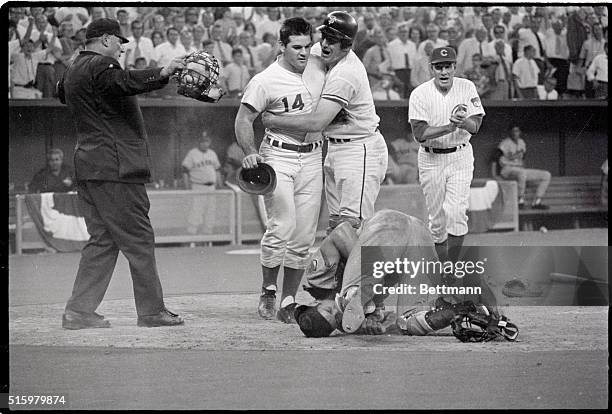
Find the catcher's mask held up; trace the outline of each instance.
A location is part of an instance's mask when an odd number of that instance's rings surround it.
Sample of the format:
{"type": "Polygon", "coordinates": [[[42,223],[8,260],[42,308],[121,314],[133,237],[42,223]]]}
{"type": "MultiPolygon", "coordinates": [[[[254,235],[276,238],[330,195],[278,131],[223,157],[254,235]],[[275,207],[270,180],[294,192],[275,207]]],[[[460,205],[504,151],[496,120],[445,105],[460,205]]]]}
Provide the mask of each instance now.
{"type": "Polygon", "coordinates": [[[257,167],[248,169],[242,168],[239,169],[237,174],[239,187],[244,191],[251,194],[261,195],[273,192],[276,186],[276,174],[273,168],[268,164],[259,161],[257,167]]]}
{"type": "Polygon", "coordinates": [[[202,51],[197,51],[191,53],[185,57],[185,68],[178,71],[175,75],[178,86],[177,93],[200,101],[213,103],[218,102],[225,93],[217,84],[220,76],[220,67],[218,61],[214,56],[202,51]]]}

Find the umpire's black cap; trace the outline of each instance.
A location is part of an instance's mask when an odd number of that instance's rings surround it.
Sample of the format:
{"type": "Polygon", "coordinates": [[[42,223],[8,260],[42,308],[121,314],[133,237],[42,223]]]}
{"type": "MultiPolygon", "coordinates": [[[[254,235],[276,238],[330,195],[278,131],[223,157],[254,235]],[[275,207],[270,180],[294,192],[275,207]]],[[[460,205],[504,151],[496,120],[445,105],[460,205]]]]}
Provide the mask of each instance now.
{"type": "Polygon", "coordinates": [[[308,337],[313,337],[317,338],[324,337],[328,337],[335,329],[319,312],[316,306],[301,305],[296,307],[294,312],[294,316],[302,332],[308,337]]]}
{"type": "Polygon", "coordinates": [[[127,43],[130,41],[128,39],[122,36],[120,26],[117,20],[107,18],[100,18],[102,19],[95,20],[89,24],[86,30],[86,39],[90,39],[100,37],[105,34],[115,35],[120,39],[122,43],[127,43]]]}

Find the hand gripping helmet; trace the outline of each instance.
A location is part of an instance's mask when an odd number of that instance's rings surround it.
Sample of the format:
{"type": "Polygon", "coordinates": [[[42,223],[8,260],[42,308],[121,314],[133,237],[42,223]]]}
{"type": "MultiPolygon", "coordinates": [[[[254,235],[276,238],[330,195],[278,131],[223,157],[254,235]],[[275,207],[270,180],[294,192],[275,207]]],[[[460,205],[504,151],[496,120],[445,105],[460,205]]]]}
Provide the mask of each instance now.
{"type": "Polygon", "coordinates": [[[268,164],[259,161],[257,167],[248,169],[240,168],[237,173],[239,187],[244,191],[251,194],[262,195],[274,191],[276,184],[276,174],[273,168],[268,164]]]}
{"type": "Polygon", "coordinates": [[[344,41],[352,42],[357,32],[358,28],[357,22],[351,15],[344,11],[334,11],[329,13],[325,19],[323,24],[316,29],[320,30],[323,34],[327,34],[344,41]]]}

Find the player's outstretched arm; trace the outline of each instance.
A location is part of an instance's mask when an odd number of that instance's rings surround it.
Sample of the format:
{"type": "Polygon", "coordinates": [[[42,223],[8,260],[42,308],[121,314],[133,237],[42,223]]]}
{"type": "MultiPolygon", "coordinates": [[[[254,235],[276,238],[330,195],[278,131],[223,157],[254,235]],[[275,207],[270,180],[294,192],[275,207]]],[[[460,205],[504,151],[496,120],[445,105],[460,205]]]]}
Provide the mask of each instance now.
{"type": "Polygon", "coordinates": [[[235,120],[235,134],[239,145],[246,155],[243,160],[242,164],[243,168],[253,168],[257,166],[258,162],[263,161],[263,158],[259,155],[256,146],[255,148],[253,123],[259,114],[256,110],[249,105],[245,104],[241,104],[235,120]]]}
{"type": "Polygon", "coordinates": [[[327,99],[321,99],[316,109],[308,114],[293,116],[281,116],[266,112],[262,114],[262,121],[265,127],[292,130],[303,132],[317,132],[322,130],[331,123],[334,118],[343,107],[338,103],[327,99]]]}

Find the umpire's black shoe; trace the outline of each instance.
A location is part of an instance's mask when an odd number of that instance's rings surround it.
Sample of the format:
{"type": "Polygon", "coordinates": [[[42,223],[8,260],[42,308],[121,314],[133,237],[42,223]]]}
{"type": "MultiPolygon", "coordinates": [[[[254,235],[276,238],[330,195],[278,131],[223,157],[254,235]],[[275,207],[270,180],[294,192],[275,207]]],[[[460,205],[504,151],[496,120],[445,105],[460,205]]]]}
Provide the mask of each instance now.
{"type": "Polygon", "coordinates": [[[296,303],[292,303],[288,305],[279,309],[276,314],[276,317],[278,320],[288,324],[296,324],[297,322],[294,315],[294,312],[297,305],[296,303]]]}
{"type": "Polygon", "coordinates": [[[548,210],[549,208],[550,207],[546,205],[541,203],[535,203],[537,204],[532,204],[531,208],[534,209],[544,210],[548,210]]]}
{"type": "Polygon", "coordinates": [[[275,302],[276,299],[275,290],[268,290],[264,288],[260,297],[258,308],[258,312],[259,316],[265,319],[273,319],[276,313],[275,302]]]}
{"type": "Polygon", "coordinates": [[[93,328],[110,328],[111,326],[109,321],[105,320],[103,316],[94,312],[90,314],[81,313],[67,310],[62,317],[62,327],[65,329],[73,330],[93,328]]]}
{"type": "Polygon", "coordinates": [[[157,314],[153,315],[138,316],[137,326],[142,327],[149,327],[172,326],[181,325],[185,323],[179,315],[172,312],[166,309],[164,309],[157,314]]]}

